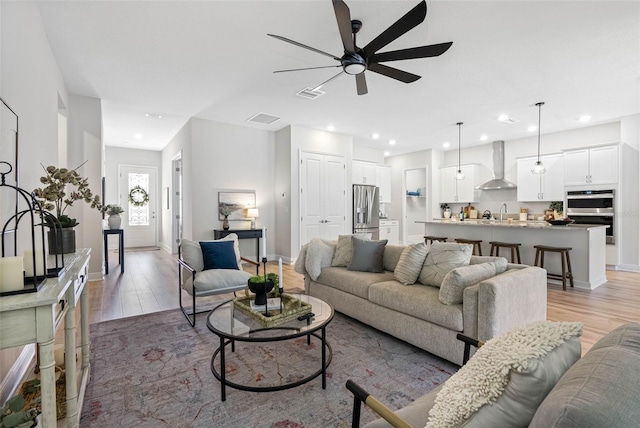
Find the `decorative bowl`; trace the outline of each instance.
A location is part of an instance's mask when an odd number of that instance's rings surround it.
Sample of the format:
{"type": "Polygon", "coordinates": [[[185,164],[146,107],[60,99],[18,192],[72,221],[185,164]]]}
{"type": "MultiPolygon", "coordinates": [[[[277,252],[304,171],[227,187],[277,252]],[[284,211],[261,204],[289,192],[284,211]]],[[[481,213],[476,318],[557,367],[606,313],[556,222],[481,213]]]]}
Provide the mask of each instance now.
{"type": "Polygon", "coordinates": [[[574,223],[575,220],[574,220],[568,219],[570,220],[547,220],[548,223],[554,226],[565,226],[574,223]]]}
{"type": "Polygon", "coordinates": [[[267,299],[266,294],[270,292],[274,288],[274,283],[270,280],[265,281],[267,282],[255,283],[248,280],[248,287],[255,295],[255,305],[264,305],[267,303],[267,299]]]}

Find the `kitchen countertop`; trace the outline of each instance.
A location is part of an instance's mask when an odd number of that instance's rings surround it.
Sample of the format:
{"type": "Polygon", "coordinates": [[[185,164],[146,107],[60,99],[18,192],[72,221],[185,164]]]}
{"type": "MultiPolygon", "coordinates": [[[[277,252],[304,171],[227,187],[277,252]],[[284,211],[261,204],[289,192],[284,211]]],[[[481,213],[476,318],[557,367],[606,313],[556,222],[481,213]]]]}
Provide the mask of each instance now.
{"type": "Polygon", "coordinates": [[[498,220],[474,219],[469,219],[462,221],[454,221],[447,219],[435,219],[431,221],[416,221],[416,223],[429,224],[437,224],[475,227],[482,226],[496,227],[517,228],[552,228],[559,231],[565,231],[588,230],[602,228],[607,228],[610,226],[600,225],[595,225],[583,224],[577,225],[573,224],[562,226],[554,226],[543,221],[519,221],[513,220],[511,223],[504,219],[502,223],[498,220]]]}

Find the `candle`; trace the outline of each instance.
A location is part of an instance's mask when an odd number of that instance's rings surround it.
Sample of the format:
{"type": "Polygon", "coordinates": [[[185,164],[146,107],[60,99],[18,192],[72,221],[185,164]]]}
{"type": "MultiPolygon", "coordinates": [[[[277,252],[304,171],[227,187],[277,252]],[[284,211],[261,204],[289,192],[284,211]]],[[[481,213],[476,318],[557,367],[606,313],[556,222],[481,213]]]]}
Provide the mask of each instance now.
{"type": "Polygon", "coordinates": [[[267,249],[266,242],[266,229],[264,226],[262,229],[262,258],[265,259],[267,258],[267,252],[266,247],[267,249]]]}
{"type": "Polygon", "coordinates": [[[283,285],[282,266],[282,258],[280,257],[278,262],[279,262],[278,272],[279,284],[279,289],[283,289],[283,285]]]}
{"type": "MultiPolygon", "coordinates": [[[[25,276],[30,277],[34,277],[33,250],[24,250],[24,264],[25,276]]],[[[42,250],[36,250],[35,253],[36,264],[35,267],[36,276],[44,276],[46,267],[45,264],[45,258],[44,254],[42,250]]]]}
{"type": "Polygon", "coordinates": [[[6,257],[0,258],[0,291],[5,292],[20,290],[24,288],[24,280],[23,257],[19,256],[20,257],[6,257]]]}

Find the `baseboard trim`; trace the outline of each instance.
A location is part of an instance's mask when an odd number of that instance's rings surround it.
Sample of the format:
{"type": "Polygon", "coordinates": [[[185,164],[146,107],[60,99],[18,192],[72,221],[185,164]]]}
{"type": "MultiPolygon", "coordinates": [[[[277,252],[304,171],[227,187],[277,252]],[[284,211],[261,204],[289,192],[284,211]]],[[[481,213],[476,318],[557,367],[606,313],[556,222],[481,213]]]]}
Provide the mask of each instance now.
{"type": "Polygon", "coordinates": [[[88,278],[88,282],[98,281],[102,281],[104,278],[103,273],[101,272],[99,273],[95,272],[91,273],[90,271],[88,278]]]}
{"type": "Polygon", "coordinates": [[[170,254],[174,254],[172,253],[172,249],[171,247],[164,243],[160,243],[159,247],[165,251],[170,254]]]}
{"type": "Polygon", "coordinates": [[[15,394],[20,386],[22,381],[31,369],[31,364],[35,357],[35,350],[36,348],[34,344],[30,344],[25,346],[17,359],[3,380],[0,389],[0,403],[3,403],[15,394]]]}
{"type": "Polygon", "coordinates": [[[615,265],[615,270],[621,271],[636,272],[640,272],[640,265],[626,264],[615,265]]]}

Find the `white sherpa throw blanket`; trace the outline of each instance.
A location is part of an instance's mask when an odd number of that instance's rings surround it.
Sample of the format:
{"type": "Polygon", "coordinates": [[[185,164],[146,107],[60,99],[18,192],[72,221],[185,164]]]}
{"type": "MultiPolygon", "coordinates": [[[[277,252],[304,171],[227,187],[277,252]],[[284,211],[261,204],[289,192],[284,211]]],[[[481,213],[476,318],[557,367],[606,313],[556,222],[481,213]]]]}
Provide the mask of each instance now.
{"type": "Polygon", "coordinates": [[[306,276],[308,275],[314,281],[318,278],[323,268],[331,266],[331,263],[335,249],[336,243],[335,241],[328,241],[317,238],[315,238],[303,246],[294,265],[294,269],[296,272],[306,276]]]}
{"type": "Polygon", "coordinates": [[[541,321],[517,328],[486,342],[465,365],[445,383],[436,398],[434,407],[430,410],[428,422],[425,428],[448,428],[460,426],[484,405],[494,403],[503,392],[510,379],[510,371],[526,371],[528,361],[544,357],[557,347],[573,337],[579,337],[582,332],[582,324],[577,322],[559,322],[541,321]]]}

